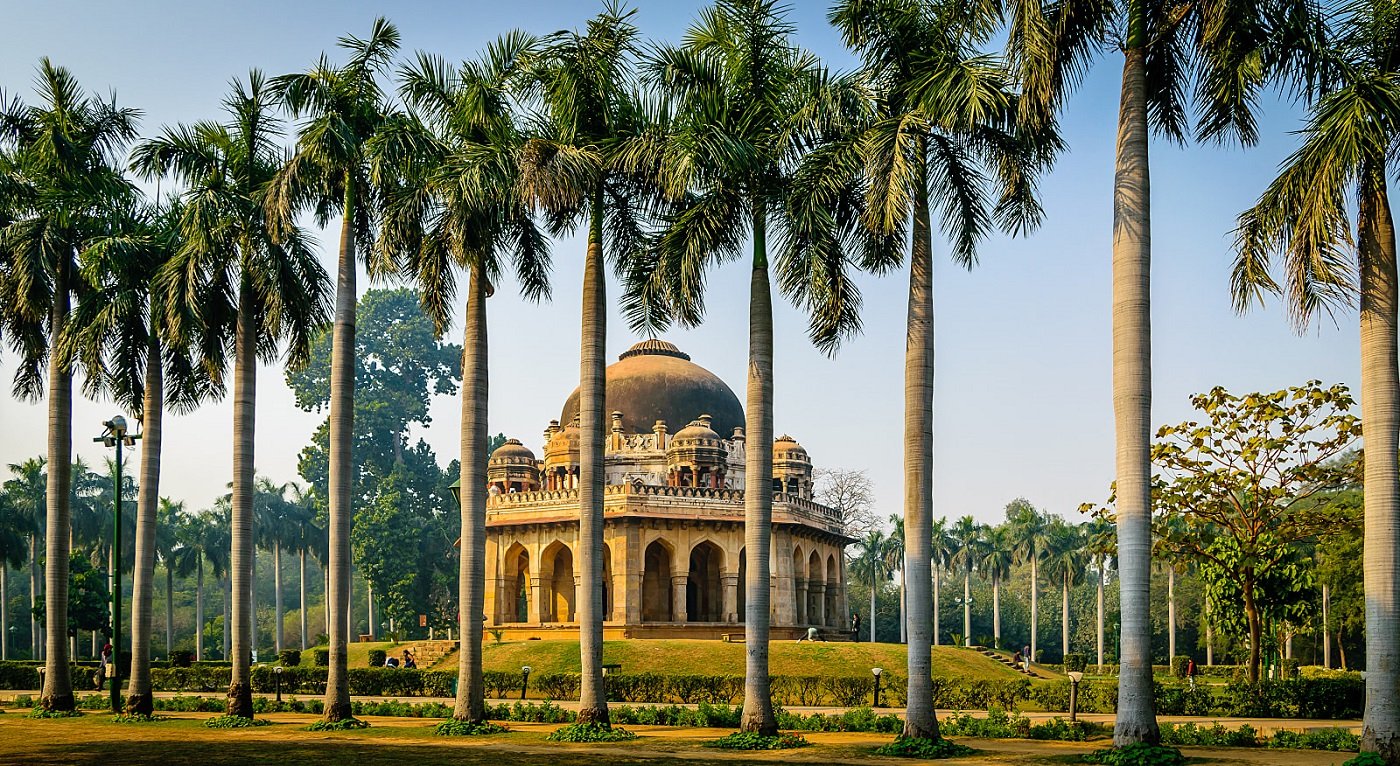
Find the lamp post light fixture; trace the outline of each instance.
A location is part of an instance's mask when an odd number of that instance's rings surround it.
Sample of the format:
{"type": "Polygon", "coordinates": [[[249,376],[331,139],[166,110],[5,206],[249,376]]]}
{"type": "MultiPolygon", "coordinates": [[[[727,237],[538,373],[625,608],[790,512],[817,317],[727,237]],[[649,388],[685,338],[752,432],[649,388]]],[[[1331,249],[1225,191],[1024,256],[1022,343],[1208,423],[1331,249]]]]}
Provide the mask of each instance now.
{"type": "Polygon", "coordinates": [[[1082,671],[1071,671],[1067,673],[1071,683],[1069,699],[1069,714],[1070,722],[1073,723],[1077,721],[1077,708],[1078,686],[1084,675],[1082,671]]]}
{"type": "Polygon", "coordinates": [[[874,684],[873,701],[872,708],[879,708],[880,680],[883,670],[878,667],[870,669],[874,678],[874,684]]]}
{"type": "Polygon", "coordinates": [[[525,699],[529,675],[531,671],[531,667],[527,665],[521,667],[522,675],[522,683],[520,697],[522,701],[525,699]]]}
{"type": "Polygon", "coordinates": [[[114,480],[114,497],[111,560],[112,597],[111,610],[112,636],[112,653],[110,662],[112,683],[110,694],[111,708],[114,714],[121,714],[120,684],[121,680],[121,587],[120,568],[121,562],[122,482],[123,446],[133,447],[141,435],[129,433],[124,417],[118,415],[103,423],[104,429],[102,435],[93,439],[107,447],[115,447],[114,480]]]}
{"type": "Polygon", "coordinates": [[[276,701],[279,705],[282,701],[281,680],[284,669],[280,664],[274,668],[275,682],[275,689],[276,701]]]}

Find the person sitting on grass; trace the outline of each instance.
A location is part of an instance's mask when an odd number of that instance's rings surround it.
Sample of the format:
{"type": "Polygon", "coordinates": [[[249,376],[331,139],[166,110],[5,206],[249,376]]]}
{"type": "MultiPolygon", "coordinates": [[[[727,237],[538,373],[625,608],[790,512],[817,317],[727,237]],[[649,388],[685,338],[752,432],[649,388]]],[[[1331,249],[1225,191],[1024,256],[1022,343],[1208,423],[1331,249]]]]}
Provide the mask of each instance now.
{"type": "Polygon", "coordinates": [[[417,667],[412,654],[409,650],[405,649],[402,653],[402,667],[406,669],[413,669],[417,667]]]}

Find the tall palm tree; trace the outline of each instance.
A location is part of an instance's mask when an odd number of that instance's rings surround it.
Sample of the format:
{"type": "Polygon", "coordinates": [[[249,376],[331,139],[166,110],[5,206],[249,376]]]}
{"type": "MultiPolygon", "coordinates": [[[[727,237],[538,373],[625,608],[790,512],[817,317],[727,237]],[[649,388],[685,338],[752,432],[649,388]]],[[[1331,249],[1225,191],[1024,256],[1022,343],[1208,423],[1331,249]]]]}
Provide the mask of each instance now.
{"type": "Polygon", "coordinates": [[[289,502],[292,509],[291,514],[295,521],[295,527],[287,549],[298,556],[298,581],[299,595],[298,599],[300,650],[305,651],[308,645],[307,582],[307,556],[325,547],[324,531],[316,525],[316,500],[311,487],[304,488],[300,485],[291,484],[289,502]]]}
{"type": "Polygon", "coordinates": [[[28,553],[27,540],[29,531],[28,520],[18,503],[18,498],[11,497],[8,492],[0,489],[0,660],[6,661],[10,660],[9,626],[9,569],[22,566],[28,553]]]}
{"type": "MultiPolygon", "coordinates": [[[[877,92],[877,112],[856,148],[868,179],[865,224],[873,234],[900,243],[910,231],[908,310],[905,365],[905,514],[909,528],[910,618],[909,693],[904,736],[936,739],[939,735],[933,706],[927,611],[932,549],[934,339],[932,209],[937,208],[956,263],[970,268],[976,261],[976,244],[995,226],[1019,233],[1039,222],[1040,210],[1034,194],[1034,178],[1043,154],[1055,144],[1048,129],[1038,142],[1025,140],[1015,129],[1015,95],[1003,63],[976,50],[987,42],[998,21],[995,5],[911,0],[844,0],[831,9],[830,18],[849,46],[862,56],[866,72],[877,92]]],[[[875,268],[893,265],[876,261],[875,268]]]]}
{"type": "Polygon", "coordinates": [[[1021,112],[1030,122],[1052,118],[1101,53],[1117,51],[1123,54],[1113,196],[1112,295],[1113,394],[1116,440],[1116,488],[1121,606],[1119,697],[1114,736],[1115,746],[1160,741],[1153,703],[1150,601],[1151,483],[1150,180],[1148,150],[1151,133],[1183,144],[1191,131],[1189,113],[1197,114],[1196,134],[1203,139],[1234,139],[1246,145],[1255,142],[1254,108],[1260,87],[1289,71],[1295,58],[1274,42],[1322,25],[1314,22],[1308,0],[1281,0],[1243,4],[1220,0],[1195,3],[1167,0],[1109,3],[1098,0],[1043,0],[1012,5],[1008,46],[1023,89],[1021,112]]]}
{"type": "Polygon", "coordinates": [[[168,572],[173,570],[173,576],[187,578],[192,576],[196,577],[195,602],[195,659],[202,661],[204,657],[203,645],[204,619],[204,577],[206,566],[212,569],[216,578],[223,577],[229,542],[219,534],[220,530],[208,513],[190,514],[183,513],[183,503],[169,505],[181,511],[168,521],[174,536],[174,543],[166,563],[168,572]]]}
{"type": "Polygon", "coordinates": [[[160,273],[170,295],[164,322],[176,343],[197,342],[204,369],[213,381],[222,384],[232,355],[234,456],[229,509],[230,534],[229,587],[241,596],[233,600],[229,618],[232,670],[227,712],[247,718],[253,715],[250,680],[252,625],[251,602],[254,496],[254,440],[257,362],[276,360],[279,343],[285,342],[287,364],[304,364],[315,329],[325,321],[328,288],[326,275],[299,229],[285,229],[277,239],[272,238],[263,204],[267,189],[281,162],[280,127],[272,114],[273,99],[260,72],[252,71],[246,83],[235,80],[223,102],[226,121],[177,125],[136,147],[132,167],[147,176],[172,175],[184,185],[180,226],[183,242],[172,262],[160,273]]]}
{"type": "Polygon", "coordinates": [[[338,68],[323,55],[309,71],[276,77],[271,85],[294,118],[302,120],[294,152],[270,187],[266,205],[277,230],[290,230],[296,213],[311,208],[322,225],[338,214],[341,218],[331,359],[329,487],[328,494],[331,623],[328,628],[330,658],[324,719],[332,722],[351,718],[347,673],[348,622],[350,615],[350,556],[351,494],[355,471],[352,455],[357,253],[364,252],[373,274],[389,271],[389,266],[373,258],[379,192],[370,150],[373,138],[398,118],[378,80],[399,48],[399,31],[383,17],[375,19],[368,38],[345,35],[338,44],[351,58],[338,68]]]}
{"type": "Polygon", "coordinates": [[[42,627],[37,614],[38,597],[41,593],[41,580],[39,576],[39,536],[45,528],[46,494],[45,458],[40,456],[15,464],[9,464],[8,469],[14,477],[5,481],[3,490],[12,501],[12,508],[23,518],[28,541],[28,556],[29,572],[31,660],[39,660],[42,655],[42,627]]]}
{"type": "Polygon", "coordinates": [[[949,567],[952,557],[956,550],[956,546],[948,530],[946,517],[940,517],[931,523],[931,538],[932,542],[930,559],[932,575],[932,645],[937,646],[940,642],[940,619],[941,571],[949,567]]]}
{"type": "Polygon", "coordinates": [[[1009,528],[1004,524],[984,529],[981,555],[976,564],[978,570],[991,579],[993,591],[993,635],[996,648],[1001,648],[1000,590],[1001,583],[1008,574],[1014,561],[1013,547],[1009,528]]]}
{"type": "Polygon", "coordinates": [[[1116,531],[1112,522],[1102,518],[1095,518],[1089,524],[1086,534],[1086,551],[1092,557],[1096,583],[1096,608],[1097,664],[1101,669],[1104,664],[1105,600],[1104,592],[1109,563],[1116,554],[1116,531]]]}
{"type": "Polygon", "coordinates": [[[1062,657],[1070,653],[1070,619],[1069,596],[1070,588],[1083,574],[1086,567],[1085,554],[1085,540],[1082,528],[1056,519],[1050,526],[1050,542],[1048,546],[1045,561],[1049,577],[1060,581],[1062,590],[1062,657]]]}
{"type": "Polygon", "coordinates": [[[1238,255],[1231,281],[1237,308],[1243,310],[1266,293],[1286,293],[1293,319],[1301,329],[1323,309],[1358,294],[1360,307],[1362,413],[1365,426],[1364,487],[1364,574],[1367,668],[1362,750],[1379,752],[1388,764],[1400,764],[1400,619],[1400,478],[1393,458],[1400,441],[1400,374],[1397,370],[1397,312],[1400,296],[1397,280],[1395,227],[1386,186],[1400,159],[1400,31],[1393,1],[1358,0],[1345,5],[1332,28],[1339,32],[1323,57],[1330,75],[1301,132],[1303,145],[1282,164],[1278,177],[1240,220],[1238,255]],[[1281,254],[1286,276],[1282,286],[1268,275],[1271,255],[1281,254]],[[1349,234],[1349,211],[1356,205],[1355,239],[1349,234]]]}
{"type": "MultiPolygon", "coordinates": [[[[256,536],[263,548],[273,555],[274,593],[274,649],[279,655],[283,648],[284,622],[285,613],[283,602],[284,592],[282,570],[284,544],[288,544],[301,533],[300,519],[295,516],[297,508],[288,501],[287,494],[293,486],[289,483],[279,484],[266,477],[256,479],[257,495],[263,499],[262,512],[258,517],[256,536]]],[[[255,607],[250,607],[256,616],[255,607]]]]}
{"type": "Polygon", "coordinates": [[[48,394],[48,423],[46,543],[46,670],[40,704],[47,710],[72,711],[75,702],[68,665],[69,507],[72,446],[72,375],[69,359],[57,350],[67,332],[72,301],[81,289],[76,258],[90,240],[106,232],[113,212],[134,192],[116,167],[117,155],[135,135],[136,111],[117,107],[116,101],[83,94],[71,72],[42,58],[36,83],[40,103],[30,106],[0,97],[0,262],[0,330],[19,357],[13,391],[21,398],[36,399],[48,394]]]}
{"type": "Polygon", "coordinates": [[[173,648],[174,602],[174,579],[179,570],[177,561],[181,543],[180,533],[186,519],[184,501],[176,502],[166,498],[161,498],[157,516],[154,549],[157,557],[165,571],[165,653],[167,661],[173,648]]]}
{"type": "Polygon", "coordinates": [[[963,646],[972,646],[971,607],[971,593],[970,586],[971,576],[982,555],[983,548],[982,529],[971,516],[964,516],[957,521],[951,531],[951,535],[957,546],[957,550],[952,559],[953,568],[962,572],[964,582],[963,595],[964,622],[963,627],[963,646]]]}
{"type": "MultiPolygon", "coordinates": [[[[403,69],[401,90],[406,101],[423,114],[428,127],[404,126],[401,145],[411,148],[403,193],[388,196],[383,238],[385,248],[401,253],[405,270],[419,285],[422,305],[440,334],[451,322],[451,304],[457,290],[454,266],[469,273],[463,340],[460,497],[461,539],[458,578],[460,614],[458,686],[454,719],[475,722],[485,720],[485,691],[482,662],[487,466],[489,455],[487,416],[489,387],[486,300],[506,265],[512,266],[525,296],[535,301],[548,296],[548,247],[521,195],[519,156],[524,141],[511,112],[510,88],[518,75],[521,59],[534,53],[535,39],[518,32],[498,38],[479,60],[452,67],[439,59],[420,54],[415,64],[403,69]]],[[[596,558],[580,545],[581,560],[596,558]]]]}
{"type": "Polygon", "coordinates": [[[1023,499],[1017,499],[1007,506],[1007,520],[1011,529],[1018,563],[1030,563],[1030,656],[1026,660],[1033,663],[1037,655],[1038,627],[1038,600],[1039,566],[1047,554],[1050,542],[1050,526],[1046,518],[1029,503],[1023,499]]]}
{"type": "Polygon", "coordinates": [[[852,574],[857,577],[867,578],[870,583],[870,604],[867,620],[870,630],[870,643],[876,643],[876,600],[879,589],[879,583],[888,578],[889,570],[886,565],[886,553],[889,547],[884,533],[878,529],[872,529],[862,538],[855,543],[860,550],[852,564],[852,574]]]}
{"type": "Polygon", "coordinates": [[[603,526],[606,304],[605,263],[609,256],[625,272],[643,243],[642,221],[650,217],[655,201],[654,167],[660,144],[652,128],[652,115],[639,93],[636,72],[639,33],[632,21],[633,12],[611,2],[580,31],[563,30],[540,41],[540,49],[529,57],[522,92],[529,109],[530,137],[522,149],[521,170],[525,199],[532,207],[544,211],[556,232],[587,226],[587,246],[584,260],[580,353],[579,417],[580,423],[579,545],[581,598],[578,611],[581,662],[580,721],[609,725],[602,673],[603,563],[601,558],[603,526]]]}
{"type": "Polygon", "coordinates": [[[859,298],[845,272],[846,259],[831,237],[813,242],[820,233],[811,226],[822,216],[821,196],[810,196],[806,204],[796,204],[791,188],[800,183],[823,185],[825,174],[818,169],[807,182],[796,180],[798,161],[847,115],[862,94],[850,79],[831,77],[814,56],[792,43],[794,28],[776,0],[722,0],[702,10],[678,47],[659,47],[649,64],[650,73],[676,105],[674,139],[667,148],[662,180],[675,207],[667,212],[666,225],[637,281],[666,320],[641,322],[651,327],[671,319],[694,326],[703,314],[703,275],[714,263],[739,257],[745,233],[751,236],[749,355],[746,408],[745,525],[746,577],[746,687],[740,729],[772,735],[778,729],[771,702],[768,651],[771,622],[770,566],[772,486],[773,319],[768,236],[771,228],[783,250],[777,264],[782,289],[809,313],[810,335],[827,352],[859,327],[859,298]]]}
{"type": "Polygon", "coordinates": [[[906,602],[906,593],[904,579],[906,543],[904,529],[904,518],[899,515],[893,515],[889,518],[892,525],[891,531],[887,539],[888,548],[885,554],[885,565],[888,571],[899,574],[899,641],[902,645],[907,641],[906,602]]]}

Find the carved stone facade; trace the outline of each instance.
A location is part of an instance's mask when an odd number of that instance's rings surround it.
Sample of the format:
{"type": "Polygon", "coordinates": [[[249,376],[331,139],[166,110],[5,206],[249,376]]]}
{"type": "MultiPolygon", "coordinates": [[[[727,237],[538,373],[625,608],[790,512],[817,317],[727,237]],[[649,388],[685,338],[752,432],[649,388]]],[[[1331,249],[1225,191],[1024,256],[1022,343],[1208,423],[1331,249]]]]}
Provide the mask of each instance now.
{"type": "MultiPolygon", "coordinates": [[[[604,543],[603,551],[605,625],[611,634],[711,637],[738,632],[745,614],[744,461],[746,446],[738,400],[724,384],[670,344],[654,340],[637,344],[607,369],[607,405],[613,417],[605,444],[604,543]],[[665,416],[686,418],[685,425],[672,435],[665,416]],[[727,439],[714,430],[717,420],[734,431],[727,439]]],[[[513,632],[541,632],[576,624],[579,580],[578,523],[579,438],[576,391],[563,408],[567,426],[552,420],[544,435],[544,458],[540,460],[517,440],[510,440],[493,454],[488,467],[486,624],[513,632]]],[[[850,543],[838,512],[812,499],[812,464],[805,450],[789,436],[774,440],[774,493],[771,553],[771,603],[775,637],[800,635],[808,626],[842,628],[847,614],[843,548],[850,543]]]]}

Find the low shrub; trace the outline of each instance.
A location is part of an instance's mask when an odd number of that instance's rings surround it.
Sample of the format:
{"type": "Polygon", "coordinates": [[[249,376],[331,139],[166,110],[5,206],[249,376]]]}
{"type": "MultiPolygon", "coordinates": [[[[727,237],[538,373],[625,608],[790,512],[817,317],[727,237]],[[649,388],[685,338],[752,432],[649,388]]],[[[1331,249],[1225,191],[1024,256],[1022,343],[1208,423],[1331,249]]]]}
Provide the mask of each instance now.
{"type": "Polygon", "coordinates": [[[368,651],[367,656],[368,662],[368,666],[373,668],[378,667],[384,667],[387,659],[387,651],[380,649],[373,649],[368,651]]]}
{"type": "Polygon", "coordinates": [[[1187,674],[1187,670],[1191,659],[1189,656],[1181,655],[1176,655],[1171,658],[1170,665],[1170,675],[1176,678],[1186,678],[1187,674]]]}
{"type": "Polygon", "coordinates": [[[942,722],[941,729],[943,733],[954,736],[968,736],[984,738],[1028,738],[1030,733],[1030,721],[1025,717],[999,709],[993,709],[983,718],[978,718],[966,713],[954,713],[942,722]]]}
{"type": "Polygon", "coordinates": [[[502,704],[494,707],[487,705],[487,718],[517,722],[552,723],[569,723],[575,720],[577,714],[546,701],[540,704],[520,702],[512,704],[502,704]]]}
{"type": "Polygon", "coordinates": [[[1064,670],[1068,672],[1083,672],[1087,665],[1087,659],[1083,654],[1077,653],[1069,653],[1064,656],[1064,670]]]}
{"type": "Polygon", "coordinates": [[[1344,762],[1341,766],[1387,766],[1384,759],[1378,752],[1364,752],[1344,762]]]}
{"type": "Polygon", "coordinates": [[[571,700],[576,698],[581,682],[579,675],[568,673],[546,673],[538,675],[534,687],[549,700],[571,700]]]}
{"type": "Polygon", "coordinates": [[[876,755],[926,759],[944,759],[968,756],[977,751],[973,749],[944,738],[934,739],[905,737],[899,736],[891,743],[881,746],[875,750],[876,755]]]}
{"type": "Polygon", "coordinates": [[[1328,728],[1297,732],[1283,730],[1277,731],[1266,743],[1268,747],[1281,748],[1322,750],[1340,752],[1355,752],[1359,750],[1360,736],[1339,728],[1328,728]]]}
{"type": "Polygon", "coordinates": [[[25,716],[32,719],[52,719],[81,717],[85,714],[76,709],[72,710],[52,710],[41,707],[35,707],[25,716]]]}
{"type": "Polygon", "coordinates": [[[620,727],[614,727],[596,723],[579,723],[575,722],[566,725],[549,734],[545,739],[549,741],[582,743],[626,741],[636,739],[636,734],[620,727]]]}
{"type": "Polygon", "coordinates": [[[169,667],[184,668],[190,667],[194,657],[194,653],[188,650],[173,650],[169,656],[169,667]]]}
{"type": "Polygon", "coordinates": [[[704,746],[724,749],[743,750],[771,750],[788,749],[809,746],[810,742],[800,735],[781,733],[774,735],[764,735],[753,732],[735,732],[710,742],[704,746]]]}
{"type": "MultiPolygon", "coordinates": [[[[487,695],[496,698],[502,698],[519,691],[520,687],[521,677],[517,672],[483,671],[483,680],[487,695]]],[[[607,687],[612,692],[616,678],[608,678],[607,687]]]]}
{"type": "Polygon", "coordinates": [[[1083,757],[1086,762],[1100,764],[1107,766],[1182,766],[1187,762],[1180,751],[1174,747],[1144,743],[1135,743],[1124,747],[1099,750],[1083,757]]]}
{"type": "Polygon", "coordinates": [[[1229,729],[1218,723],[1208,726],[1188,722],[1183,724],[1162,723],[1159,727],[1162,744],[1176,746],[1252,747],[1256,747],[1260,744],[1257,731],[1251,725],[1245,724],[1236,729],[1229,729]]]}
{"type": "Polygon", "coordinates": [[[130,724],[137,723],[149,723],[170,720],[167,716],[163,716],[140,714],[122,714],[112,716],[110,720],[114,723],[130,724]]]}
{"type": "Polygon", "coordinates": [[[331,721],[322,719],[314,722],[306,727],[305,730],[315,732],[344,731],[363,729],[370,726],[369,722],[353,717],[331,721]]]}
{"type": "Polygon", "coordinates": [[[317,667],[329,667],[329,650],[325,649],[315,649],[313,652],[313,664],[317,667]]]}
{"type": "Polygon", "coordinates": [[[874,677],[852,677],[832,676],[823,679],[823,690],[832,703],[841,706],[849,707],[863,704],[867,700],[872,699],[874,691],[874,677]]]}
{"type": "Polygon", "coordinates": [[[441,736],[482,736],[506,733],[510,730],[505,726],[487,721],[474,722],[449,719],[438,724],[434,729],[435,734],[441,736]]]}
{"type": "Polygon", "coordinates": [[[223,715],[208,719],[203,723],[207,728],[220,729],[229,729],[255,727],[271,725],[271,722],[265,719],[252,718],[230,715],[223,715]]]}

